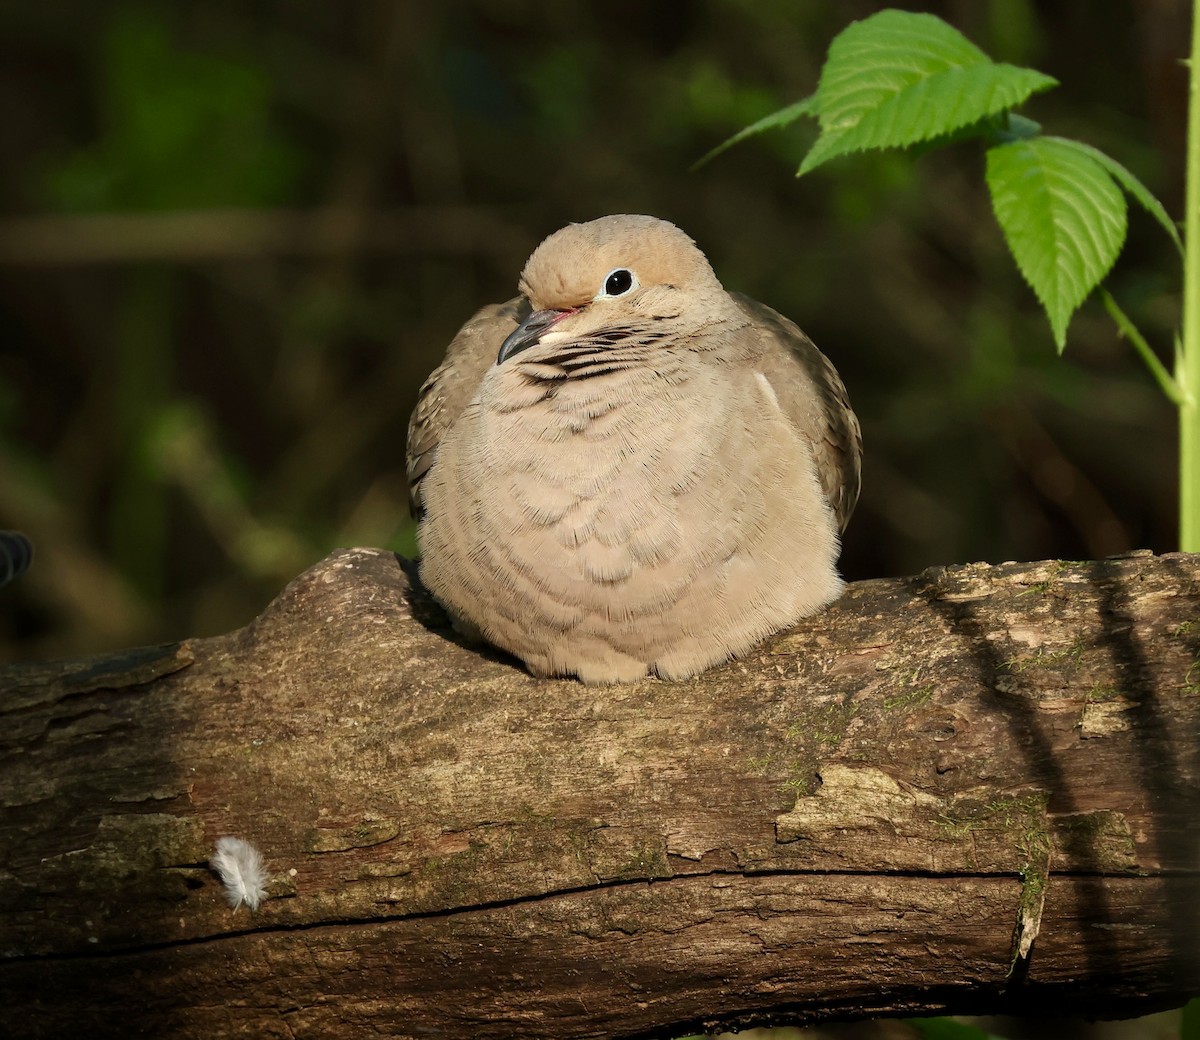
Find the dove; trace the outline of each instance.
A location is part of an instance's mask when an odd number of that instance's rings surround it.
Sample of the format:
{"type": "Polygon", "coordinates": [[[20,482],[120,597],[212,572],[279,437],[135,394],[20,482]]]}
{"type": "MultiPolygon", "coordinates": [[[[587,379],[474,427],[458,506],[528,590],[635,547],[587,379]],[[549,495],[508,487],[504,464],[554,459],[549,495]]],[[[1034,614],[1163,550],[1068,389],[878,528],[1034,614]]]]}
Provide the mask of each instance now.
{"type": "Polygon", "coordinates": [[[862,445],[859,424],[834,366],[793,323],[762,303],[724,289],[700,248],[676,225],[647,215],[616,215],[569,225],[546,238],[531,254],[520,276],[518,298],[482,309],[464,325],[422,388],[408,430],[407,472],[418,528],[419,578],[461,631],[510,652],[536,676],[573,676],[592,685],[688,677],[744,654],[765,638],[822,609],[840,595],[839,541],[859,494],[862,445]]]}

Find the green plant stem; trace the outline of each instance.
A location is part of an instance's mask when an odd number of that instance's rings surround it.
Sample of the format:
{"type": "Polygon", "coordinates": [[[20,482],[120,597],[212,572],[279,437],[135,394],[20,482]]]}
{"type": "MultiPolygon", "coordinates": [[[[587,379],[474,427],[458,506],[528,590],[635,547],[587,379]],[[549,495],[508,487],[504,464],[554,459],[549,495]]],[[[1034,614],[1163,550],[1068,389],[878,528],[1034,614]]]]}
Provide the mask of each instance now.
{"type": "Polygon", "coordinates": [[[1175,379],[1183,398],[1179,406],[1180,448],[1180,547],[1185,551],[1200,552],[1200,0],[1195,0],[1193,7],[1192,46],[1189,67],[1189,104],[1187,148],[1183,325],[1182,340],[1176,361],[1175,379]]]}
{"type": "Polygon", "coordinates": [[[1151,348],[1144,337],[1107,291],[1101,287],[1099,293],[1101,300],[1121,332],[1137,350],[1153,376],[1167,397],[1178,407],[1183,408],[1185,398],[1176,381],[1151,348]]]}

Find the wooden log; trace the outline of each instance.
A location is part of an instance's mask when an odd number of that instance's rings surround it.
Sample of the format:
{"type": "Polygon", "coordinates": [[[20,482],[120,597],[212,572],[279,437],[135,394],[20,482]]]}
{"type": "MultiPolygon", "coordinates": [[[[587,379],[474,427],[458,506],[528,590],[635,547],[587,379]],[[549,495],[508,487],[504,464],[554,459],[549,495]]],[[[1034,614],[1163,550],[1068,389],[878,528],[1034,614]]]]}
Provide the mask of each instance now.
{"type": "Polygon", "coordinates": [[[1138,554],[1099,562],[972,565],[853,585],[836,605],[737,661],[689,681],[601,687],[532,678],[506,656],[462,644],[412,579],[412,566],[385,551],[341,550],[292,582],[256,621],[233,634],[85,660],[6,667],[0,674],[0,999],[13,1036],[176,1036],[637,1037],[714,1027],[947,1011],[1126,1015],[1179,1004],[1200,991],[1200,556],[1138,554]],[[268,864],[267,896],[257,910],[231,908],[209,864],[217,838],[233,835],[256,844],[268,864]]]}

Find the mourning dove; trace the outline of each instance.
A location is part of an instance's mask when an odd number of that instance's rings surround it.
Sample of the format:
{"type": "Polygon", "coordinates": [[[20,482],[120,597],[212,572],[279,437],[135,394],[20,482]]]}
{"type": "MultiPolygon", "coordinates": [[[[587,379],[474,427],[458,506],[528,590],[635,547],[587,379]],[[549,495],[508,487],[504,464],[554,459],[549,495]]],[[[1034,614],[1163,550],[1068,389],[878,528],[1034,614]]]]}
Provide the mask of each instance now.
{"type": "Polygon", "coordinates": [[[459,626],[518,656],[536,675],[574,675],[589,683],[631,682],[652,673],[675,680],[729,659],[834,600],[844,586],[836,570],[839,539],[858,496],[862,435],[834,367],[795,325],[765,305],[724,290],[700,249],[675,225],[649,216],[617,215],[569,226],[550,236],[532,253],[519,280],[520,298],[479,311],[451,342],[445,359],[424,384],[408,431],[408,476],[419,528],[420,578],[459,626]]]}

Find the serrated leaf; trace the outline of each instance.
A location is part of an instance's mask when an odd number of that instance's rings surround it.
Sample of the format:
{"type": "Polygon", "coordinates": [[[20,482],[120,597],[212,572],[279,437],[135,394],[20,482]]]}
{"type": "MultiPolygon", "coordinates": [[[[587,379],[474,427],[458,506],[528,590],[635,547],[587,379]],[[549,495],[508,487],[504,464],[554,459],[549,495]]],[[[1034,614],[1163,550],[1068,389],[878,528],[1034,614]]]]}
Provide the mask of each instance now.
{"type": "Polygon", "coordinates": [[[1008,113],[1005,121],[1004,134],[1004,140],[1017,140],[1030,138],[1038,135],[1042,129],[1041,124],[1017,113],[1008,113]]]}
{"type": "Polygon", "coordinates": [[[832,42],[815,97],[822,133],[797,172],[803,175],[837,155],[874,148],[903,147],[949,134],[1020,104],[1032,94],[1056,85],[1056,80],[1037,71],[995,62],[956,30],[934,15],[886,10],[847,27],[832,42]]]}
{"type": "Polygon", "coordinates": [[[812,116],[816,115],[816,95],[810,96],[769,114],[744,128],[708,152],[690,168],[694,171],[739,142],[767,130],[786,126],[807,115],[812,116]]]}
{"type": "Polygon", "coordinates": [[[1018,267],[1046,310],[1060,353],[1065,345],[1066,330],[1072,315],[1110,269],[1124,244],[1127,221],[1125,198],[1103,165],[1091,156],[1056,139],[1039,137],[998,145],[988,150],[986,176],[993,208],[1018,267]]]}
{"type": "Polygon", "coordinates": [[[1049,138],[1096,160],[1117,182],[1129,194],[1158,221],[1172,239],[1182,256],[1184,247],[1177,225],[1170,217],[1162,204],[1134,174],[1121,164],[1098,149],[1079,141],[1060,137],[1049,138]]]}

